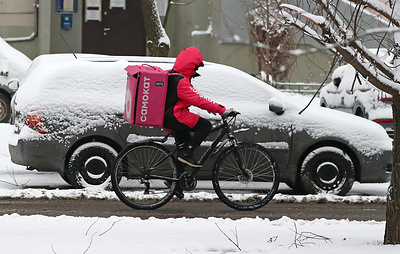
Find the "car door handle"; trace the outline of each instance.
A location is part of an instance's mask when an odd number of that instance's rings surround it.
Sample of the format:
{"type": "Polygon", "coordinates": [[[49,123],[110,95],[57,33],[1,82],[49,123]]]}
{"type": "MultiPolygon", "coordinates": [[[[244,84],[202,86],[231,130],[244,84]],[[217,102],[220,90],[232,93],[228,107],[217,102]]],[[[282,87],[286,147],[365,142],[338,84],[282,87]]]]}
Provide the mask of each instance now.
{"type": "Polygon", "coordinates": [[[104,28],[104,31],[110,31],[112,29],[110,28],[104,28]]]}

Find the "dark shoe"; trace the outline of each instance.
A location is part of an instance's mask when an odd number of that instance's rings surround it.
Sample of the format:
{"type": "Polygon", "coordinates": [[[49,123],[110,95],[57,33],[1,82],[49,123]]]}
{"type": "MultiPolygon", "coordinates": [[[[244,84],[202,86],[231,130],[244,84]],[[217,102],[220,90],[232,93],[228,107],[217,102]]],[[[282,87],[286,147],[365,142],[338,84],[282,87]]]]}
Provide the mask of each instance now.
{"type": "Polygon", "coordinates": [[[203,166],[192,156],[188,154],[184,153],[181,154],[177,156],[179,161],[188,165],[192,167],[196,167],[198,168],[203,166]]]}
{"type": "Polygon", "coordinates": [[[177,188],[174,192],[174,194],[177,198],[182,199],[184,198],[184,194],[182,189],[181,191],[180,187],[178,190],[177,188]]]}
{"type": "MultiPolygon", "coordinates": [[[[181,190],[179,186],[175,189],[174,194],[177,198],[182,199],[184,198],[184,195],[183,190],[181,190]]],[[[171,188],[171,184],[172,185],[170,181],[164,181],[164,184],[169,188],[171,188]]]]}
{"type": "Polygon", "coordinates": [[[198,168],[203,166],[193,157],[194,149],[192,148],[188,147],[178,153],[178,161],[179,161],[192,167],[198,168]]]}

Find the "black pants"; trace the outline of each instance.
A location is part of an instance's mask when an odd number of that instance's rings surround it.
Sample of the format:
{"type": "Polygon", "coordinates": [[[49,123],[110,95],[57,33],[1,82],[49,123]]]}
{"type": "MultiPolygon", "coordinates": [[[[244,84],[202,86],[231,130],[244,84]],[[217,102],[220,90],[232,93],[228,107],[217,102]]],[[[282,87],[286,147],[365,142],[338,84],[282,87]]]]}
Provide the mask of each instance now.
{"type": "Polygon", "coordinates": [[[168,111],[164,118],[164,127],[172,130],[174,134],[176,140],[178,144],[184,143],[188,146],[192,146],[193,148],[197,148],[205,139],[209,135],[212,125],[209,121],[201,117],[199,119],[196,125],[192,128],[178,121],[173,114],[172,110],[168,111]],[[191,133],[191,132],[193,132],[193,137],[191,133]]]}

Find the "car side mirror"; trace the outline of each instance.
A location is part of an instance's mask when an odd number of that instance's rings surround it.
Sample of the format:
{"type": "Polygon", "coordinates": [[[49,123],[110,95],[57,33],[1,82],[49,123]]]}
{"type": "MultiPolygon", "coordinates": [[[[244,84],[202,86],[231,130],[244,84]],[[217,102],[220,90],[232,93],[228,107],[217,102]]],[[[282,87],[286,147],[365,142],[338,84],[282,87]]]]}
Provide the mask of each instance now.
{"type": "Polygon", "coordinates": [[[284,107],[283,102],[276,98],[271,98],[269,104],[269,110],[272,112],[276,113],[278,115],[282,115],[284,112],[284,107]]]}
{"type": "Polygon", "coordinates": [[[340,84],[341,80],[341,78],[339,77],[335,77],[337,78],[334,78],[332,82],[333,82],[334,86],[336,86],[338,88],[340,84]]]}
{"type": "Polygon", "coordinates": [[[8,83],[8,87],[15,92],[19,87],[19,81],[16,79],[11,79],[8,83]]]}

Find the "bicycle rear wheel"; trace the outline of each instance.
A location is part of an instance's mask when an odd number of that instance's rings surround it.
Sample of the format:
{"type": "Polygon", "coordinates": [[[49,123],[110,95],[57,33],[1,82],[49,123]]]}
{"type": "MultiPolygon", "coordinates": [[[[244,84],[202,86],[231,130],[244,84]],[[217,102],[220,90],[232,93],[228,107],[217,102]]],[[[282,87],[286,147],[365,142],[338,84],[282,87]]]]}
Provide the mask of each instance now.
{"type": "Polygon", "coordinates": [[[137,209],[155,209],[164,205],[173,197],[175,188],[177,183],[177,173],[175,160],[168,150],[161,145],[154,143],[144,143],[130,145],[119,154],[116,159],[111,176],[112,185],[114,191],[122,202],[131,207],[137,209]]]}
{"type": "Polygon", "coordinates": [[[213,171],[212,180],[214,189],[220,200],[230,207],[239,210],[252,210],[260,208],[267,204],[274,197],[279,185],[279,171],[276,162],[266,149],[259,145],[246,143],[241,143],[237,148],[231,147],[225,150],[217,159],[213,171]],[[238,160],[237,151],[242,158],[245,166],[245,174],[242,173],[238,164],[238,160]]]}

